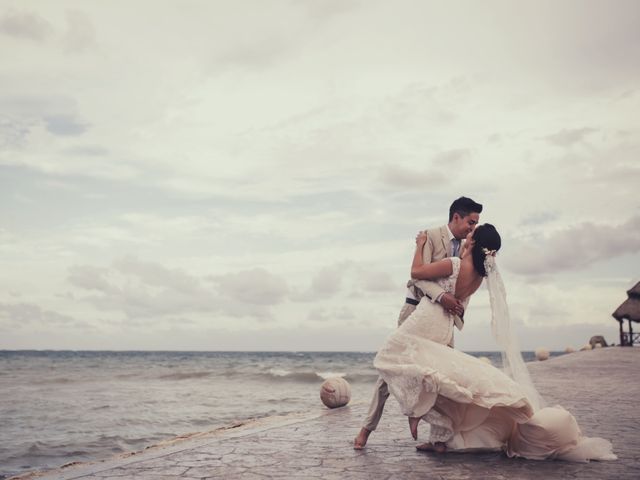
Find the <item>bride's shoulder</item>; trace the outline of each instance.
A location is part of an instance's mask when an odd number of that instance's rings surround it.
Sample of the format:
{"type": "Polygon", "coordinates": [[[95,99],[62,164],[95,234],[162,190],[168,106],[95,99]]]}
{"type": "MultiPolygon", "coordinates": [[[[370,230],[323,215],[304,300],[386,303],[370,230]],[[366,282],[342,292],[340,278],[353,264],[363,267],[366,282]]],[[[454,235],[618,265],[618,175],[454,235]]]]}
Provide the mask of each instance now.
{"type": "Polygon", "coordinates": [[[462,276],[471,280],[477,276],[479,276],[475,270],[473,264],[472,260],[467,258],[463,259],[457,259],[458,267],[457,266],[459,276],[462,276]]]}

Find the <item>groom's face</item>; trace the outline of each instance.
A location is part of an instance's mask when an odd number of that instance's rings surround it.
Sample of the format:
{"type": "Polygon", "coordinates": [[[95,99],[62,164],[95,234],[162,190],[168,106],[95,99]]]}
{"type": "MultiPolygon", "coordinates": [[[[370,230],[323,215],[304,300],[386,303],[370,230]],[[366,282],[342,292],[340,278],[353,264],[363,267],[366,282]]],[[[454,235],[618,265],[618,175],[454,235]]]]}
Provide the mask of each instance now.
{"type": "Polygon", "coordinates": [[[465,238],[468,234],[474,230],[479,221],[479,213],[470,213],[469,215],[462,217],[459,214],[455,213],[452,220],[452,224],[451,231],[456,238],[461,240],[465,238]]]}

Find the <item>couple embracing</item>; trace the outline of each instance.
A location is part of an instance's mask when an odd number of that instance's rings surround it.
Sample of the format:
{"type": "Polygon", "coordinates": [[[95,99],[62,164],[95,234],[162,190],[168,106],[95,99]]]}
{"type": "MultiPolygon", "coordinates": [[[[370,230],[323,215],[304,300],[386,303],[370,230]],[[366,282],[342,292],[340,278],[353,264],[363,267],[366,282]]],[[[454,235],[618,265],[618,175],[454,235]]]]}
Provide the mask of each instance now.
{"type": "Polygon", "coordinates": [[[583,437],[574,416],[561,407],[545,407],[530,378],[510,323],[505,290],[496,262],[496,254],[501,248],[501,238],[494,226],[489,224],[478,225],[482,205],[462,196],[451,204],[448,225],[418,233],[406,299],[399,316],[397,329],[386,341],[374,359],[374,365],[380,374],[366,420],[354,442],[354,448],[363,449],[370,434],[377,426],[389,394],[393,394],[409,421],[409,429],[414,439],[418,439],[418,428],[422,421],[429,425],[429,442],[416,446],[420,450],[442,453],[449,451],[502,450],[509,456],[541,460],[551,458],[579,461],[616,459],[610,442],[604,439],[583,437]],[[453,348],[454,326],[462,330],[465,309],[469,299],[485,280],[489,291],[493,334],[502,351],[503,371],[453,348]]]}

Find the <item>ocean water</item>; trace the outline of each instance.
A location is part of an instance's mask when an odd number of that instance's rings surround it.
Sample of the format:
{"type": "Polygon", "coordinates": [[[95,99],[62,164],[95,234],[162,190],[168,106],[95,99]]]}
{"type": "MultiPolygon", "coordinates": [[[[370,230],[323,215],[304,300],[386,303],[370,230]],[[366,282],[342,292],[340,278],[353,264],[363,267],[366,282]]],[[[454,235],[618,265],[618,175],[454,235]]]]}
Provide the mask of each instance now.
{"type": "MultiPolygon", "coordinates": [[[[0,479],[28,471],[56,467],[70,462],[103,459],[118,453],[142,449],[147,446],[182,434],[206,431],[255,418],[299,412],[319,411],[324,408],[319,398],[319,388],[324,379],[337,375],[345,378],[352,387],[352,402],[369,401],[377,375],[372,365],[374,352],[145,352],[81,351],[0,351],[0,479]]],[[[496,352],[468,352],[478,356],[487,356],[499,367],[500,355],[496,352]]],[[[525,361],[534,359],[533,352],[524,352],[525,361]]]]}

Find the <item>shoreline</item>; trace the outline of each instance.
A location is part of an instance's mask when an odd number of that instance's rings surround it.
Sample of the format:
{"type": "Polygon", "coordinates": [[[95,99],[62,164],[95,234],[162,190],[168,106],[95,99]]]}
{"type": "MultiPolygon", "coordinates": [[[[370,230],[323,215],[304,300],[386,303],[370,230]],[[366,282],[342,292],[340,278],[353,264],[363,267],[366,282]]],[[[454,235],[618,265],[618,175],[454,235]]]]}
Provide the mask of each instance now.
{"type": "Polygon", "coordinates": [[[332,412],[324,407],[319,407],[319,411],[312,413],[296,412],[283,415],[272,415],[260,418],[253,418],[242,421],[236,422],[207,431],[186,433],[151,444],[142,449],[119,453],[107,458],[82,462],[76,461],[67,463],[50,469],[29,471],[15,476],[10,476],[5,480],[23,480],[43,478],[52,475],[64,475],[70,472],[76,477],[79,473],[76,469],[84,470],[96,468],[101,469],[114,465],[120,466],[143,459],[153,458],[187,450],[194,444],[200,445],[205,444],[220,437],[232,438],[245,435],[249,432],[253,433],[303,422],[332,412]],[[70,469],[74,469],[72,473],[70,469]]]}

